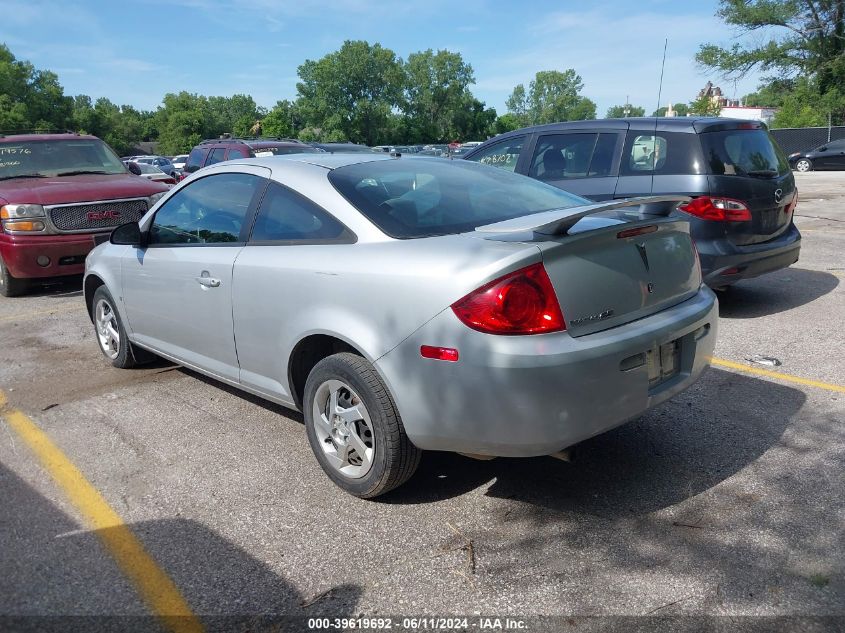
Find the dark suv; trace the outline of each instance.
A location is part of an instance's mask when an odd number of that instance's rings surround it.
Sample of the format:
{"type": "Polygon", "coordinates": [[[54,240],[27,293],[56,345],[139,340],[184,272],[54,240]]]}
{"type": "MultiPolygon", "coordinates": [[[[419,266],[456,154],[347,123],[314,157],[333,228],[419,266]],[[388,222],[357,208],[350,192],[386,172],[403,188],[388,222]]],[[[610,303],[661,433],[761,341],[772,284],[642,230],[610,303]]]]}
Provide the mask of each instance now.
{"type": "Polygon", "coordinates": [[[203,167],[231,159],[299,153],[317,153],[321,151],[309,145],[293,139],[251,139],[229,138],[227,139],[211,139],[203,141],[190,152],[183,168],[183,176],[187,176],[203,167]]]}
{"type": "Polygon", "coordinates": [[[593,200],[680,193],[694,198],[688,203],[672,213],[687,216],[700,257],[705,282],[715,289],[791,265],[798,260],[801,236],[792,219],[798,197],[794,178],[785,157],[763,124],[742,119],[692,118],[637,118],[566,122],[526,128],[495,137],[461,157],[521,173],[593,200]]]}

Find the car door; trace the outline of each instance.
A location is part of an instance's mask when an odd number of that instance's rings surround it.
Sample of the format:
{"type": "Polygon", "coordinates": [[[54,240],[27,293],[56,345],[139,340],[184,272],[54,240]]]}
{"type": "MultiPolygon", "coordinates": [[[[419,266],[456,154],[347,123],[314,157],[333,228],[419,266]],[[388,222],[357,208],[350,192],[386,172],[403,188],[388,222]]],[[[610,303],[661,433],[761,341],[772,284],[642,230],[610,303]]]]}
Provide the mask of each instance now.
{"type": "Polygon", "coordinates": [[[243,248],[257,201],[266,184],[269,170],[258,167],[247,167],[237,172],[212,173],[187,185],[166,200],[151,220],[144,221],[149,243],[143,248],[130,249],[122,259],[122,279],[124,303],[133,340],[182,362],[228,380],[237,382],[239,373],[232,320],[232,271],[235,260],[243,248]]]}
{"type": "Polygon", "coordinates": [[[578,130],[540,134],[536,141],[528,167],[527,175],[575,194],[599,201],[613,198],[618,178],[618,161],[625,130],[578,130]]]}
{"type": "Polygon", "coordinates": [[[235,336],[241,371],[240,378],[242,385],[278,401],[294,403],[288,384],[288,357],[291,349],[303,332],[313,325],[309,322],[301,322],[302,300],[309,299],[313,305],[326,293],[329,285],[336,283],[336,277],[323,273],[328,257],[354,258],[356,236],[328,212],[308,199],[272,180],[263,197],[250,239],[235,262],[233,306],[235,336]]]}
{"type": "Polygon", "coordinates": [[[815,169],[834,170],[841,169],[845,169],[845,140],[840,141],[832,141],[820,147],[816,150],[816,156],[813,160],[813,165],[815,169]]]}

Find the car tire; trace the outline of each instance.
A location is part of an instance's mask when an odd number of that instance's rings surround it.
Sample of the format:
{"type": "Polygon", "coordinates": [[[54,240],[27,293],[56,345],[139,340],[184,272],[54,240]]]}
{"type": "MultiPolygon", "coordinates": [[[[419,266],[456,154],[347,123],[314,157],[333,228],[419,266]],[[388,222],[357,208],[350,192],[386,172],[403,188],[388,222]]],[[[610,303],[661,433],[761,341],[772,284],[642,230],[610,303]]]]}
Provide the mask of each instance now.
{"type": "Polygon", "coordinates": [[[406,434],[394,402],[381,378],[370,363],[358,355],[344,352],[327,357],[316,364],[307,378],[303,398],[303,409],[308,440],[320,465],[332,481],[344,491],[361,498],[374,498],[400,486],[412,476],[420,461],[421,451],[411,443],[406,434]]]}
{"type": "Polygon", "coordinates": [[[813,165],[811,160],[806,158],[802,158],[795,162],[795,167],[796,171],[803,172],[807,172],[813,170],[813,165]]]}
{"type": "Polygon", "coordinates": [[[14,278],[6,266],[1,256],[0,258],[0,296],[9,297],[14,297],[19,296],[25,293],[29,286],[28,280],[14,278]]]}
{"type": "Polygon", "coordinates": [[[105,286],[100,286],[94,293],[91,305],[96,337],[100,350],[113,366],[119,368],[130,368],[139,363],[136,353],[128,339],[127,334],[119,314],[115,308],[115,302],[105,286]]]}

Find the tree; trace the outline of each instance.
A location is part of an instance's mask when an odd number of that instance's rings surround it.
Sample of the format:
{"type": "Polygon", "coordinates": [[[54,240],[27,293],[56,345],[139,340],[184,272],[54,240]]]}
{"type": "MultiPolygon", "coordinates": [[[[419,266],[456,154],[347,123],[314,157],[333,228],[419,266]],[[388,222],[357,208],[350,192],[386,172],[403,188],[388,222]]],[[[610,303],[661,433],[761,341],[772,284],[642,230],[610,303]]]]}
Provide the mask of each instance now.
{"type": "Polygon", "coordinates": [[[402,108],[408,119],[409,141],[448,141],[456,117],[464,117],[466,113],[463,109],[473,98],[467,86],[475,82],[472,67],[464,62],[460,54],[440,49],[436,54],[429,48],[425,51],[411,54],[404,65],[405,77],[405,92],[402,108]]]}
{"type": "Polygon", "coordinates": [[[840,121],[845,119],[845,104],[836,96],[845,92],[845,3],[841,0],[721,0],[717,15],[729,25],[737,27],[741,34],[753,33],[755,37],[726,48],[711,43],[701,46],[696,56],[697,61],[705,68],[718,71],[727,77],[741,77],[756,69],[772,73],[758,91],[774,93],[774,86],[788,90],[782,98],[786,105],[786,94],[794,94],[795,98],[806,98],[800,103],[791,101],[789,108],[816,112],[811,118],[827,115],[819,109],[822,101],[840,121]],[[788,82],[800,80],[807,81],[812,91],[799,90],[788,82]]]}
{"type": "Polygon", "coordinates": [[[73,99],[66,97],[55,73],[35,69],[31,63],[16,59],[7,46],[0,44],[0,132],[19,131],[32,128],[44,130],[65,130],[71,123],[72,119],[73,99]]]}
{"type": "Polygon", "coordinates": [[[628,104],[620,105],[613,106],[607,110],[605,118],[640,117],[645,116],[645,108],[628,104]]]}
{"type": "Polygon", "coordinates": [[[281,100],[270,110],[262,120],[262,124],[263,134],[270,137],[296,137],[297,133],[303,127],[300,114],[295,104],[288,100],[281,100]]]}
{"type": "Polygon", "coordinates": [[[517,85],[506,103],[509,111],[525,124],[530,125],[572,120],[596,119],[596,108],[595,103],[579,94],[583,87],[582,79],[572,68],[563,72],[557,71],[539,71],[530,83],[527,92],[522,84],[517,85]]]}
{"type": "Polygon", "coordinates": [[[498,117],[494,123],[493,130],[495,134],[500,134],[519,129],[522,125],[520,121],[514,113],[507,113],[498,117]]]}
{"type": "Polygon", "coordinates": [[[219,135],[221,131],[216,125],[207,97],[183,91],[177,94],[169,93],[164,96],[163,103],[156,113],[157,124],[159,132],[160,151],[166,154],[176,154],[188,152],[203,139],[219,135]]]}
{"type": "Polygon", "coordinates": [[[401,102],[405,78],[401,63],[394,52],[377,44],[371,45],[367,42],[346,40],[339,51],[331,53],[316,61],[307,59],[298,69],[300,80],[297,84],[299,98],[297,104],[309,126],[330,132],[340,131],[344,139],[373,145],[389,131],[391,113],[401,102]]]}
{"type": "Polygon", "coordinates": [[[707,95],[703,95],[689,103],[689,113],[694,115],[703,116],[718,116],[721,112],[722,107],[718,101],[713,99],[707,95]]]}

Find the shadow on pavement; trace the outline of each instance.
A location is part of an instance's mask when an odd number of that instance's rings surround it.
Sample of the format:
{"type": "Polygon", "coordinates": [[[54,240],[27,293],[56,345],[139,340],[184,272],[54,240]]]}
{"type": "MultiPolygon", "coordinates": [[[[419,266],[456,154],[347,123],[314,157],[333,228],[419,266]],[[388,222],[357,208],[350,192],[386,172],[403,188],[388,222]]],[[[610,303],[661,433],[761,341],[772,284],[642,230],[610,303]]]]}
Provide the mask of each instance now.
{"type": "Polygon", "coordinates": [[[646,514],[671,506],[713,487],[750,465],[778,441],[792,418],[807,400],[805,394],[797,389],[711,368],[697,385],[640,418],[581,443],[576,450],[575,462],[570,464],[547,457],[496,460],[483,462],[448,453],[425,452],[419,471],[407,484],[383,498],[386,502],[399,504],[428,503],[463,494],[492,480],[487,496],[519,500],[541,508],[609,518],[646,514]]]}
{"type": "Polygon", "coordinates": [[[742,282],[718,293],[720,305],[720,318],[752,318],[779,313],[805,305],[833,291],[839,284],[839,278],[829,273],[796,268],[789,268],[773,274],[742,282]]]}
{"type": "MultiPolygon", "coordinates": [[[[103,546],[99,538],[105,530],[94,532],[80,529],[77,522],[0,463],[0,495],[5,505],[0,527],[0,630],[33,631],[132,631],[163,630],[103,546]]],[[[278,616],[306,616],[329,612],[334,617],[351,617],[362,593],[359,585],[341,584],[318,596],[303,596],[275,570],[203,524],[182,517],[128,524],[156,563],[169,575],[208,632],[236,630],[280,630],[278,616]]]]}

